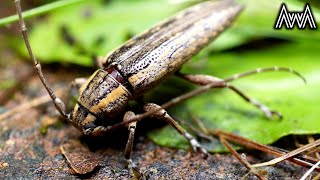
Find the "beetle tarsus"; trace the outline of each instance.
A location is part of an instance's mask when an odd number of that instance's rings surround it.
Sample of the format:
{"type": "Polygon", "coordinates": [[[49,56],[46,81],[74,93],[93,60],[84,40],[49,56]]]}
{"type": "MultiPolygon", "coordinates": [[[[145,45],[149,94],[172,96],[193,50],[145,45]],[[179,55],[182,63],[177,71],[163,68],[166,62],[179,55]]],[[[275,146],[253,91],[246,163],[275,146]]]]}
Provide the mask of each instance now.
{"type": "MultiPolygon", "coordinates": [[[[131,161],[131,155],[133,144],[135,131],[137,122],[133,122],[128,124],[129,135],[127,143],[125,148],[124,155],[126,159],[131,161]]],[[[124,121],[126,121],[130,119],[136,115],[133,112],[129,111],[125,113],[124,117],[124,121]]]]}
{"type": "Polygon", "coordinates": [[[127,165],[129,172],[133,179],[135,179],[139,180],[143,179],[143,173],[137,165],[130,159],[127,160],[127,165]]]}
{"type": "Polygon", "coordinates": [[[283,120],[283,116],[282,113],[281,113],[277,111],[271,111],[272,116],[273,117],[271,118],[276,117],[281,120],[282,118],[283,120]]]}
{"type": "Polygon", "coordinates": [[[194,153],[195,152],[199,152],[203,154],[205,159],[206,158],[208,157],[208,153],[206,149],[203,148],[200,144],[192,135],[187,132],[186,132],[184,136],[188,139],[192,147],[194,153]]]}
{"type": "Polygon", "coordinates": [[[282,115],[280,112],[271,110],[265,105],[254,99],[250,99],[249,97],[248,101],[255,106],[261,110],[269,119],[273,119],[275,117],[279,117],[277,118],[282,119],[283,116],[282,115]]]}

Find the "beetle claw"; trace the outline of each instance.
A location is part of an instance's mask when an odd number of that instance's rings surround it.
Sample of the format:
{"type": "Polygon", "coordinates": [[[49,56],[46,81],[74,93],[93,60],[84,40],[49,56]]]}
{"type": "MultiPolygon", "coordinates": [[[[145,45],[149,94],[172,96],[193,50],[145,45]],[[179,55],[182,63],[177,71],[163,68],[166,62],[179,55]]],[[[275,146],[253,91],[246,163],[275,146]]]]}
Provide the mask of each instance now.
{"type": "Polygon", "coordinates": [[[208,157],[208,153],[207,150],[202,147],[199,143],[198,141],[198,145],[194,146],[195,145],[192,145],[193,151],[197,153],[201,153],[202,154],[204,159],[206,159],[208,157]]]}
{"type": "Polygon", "coordinates": [[[283,116],[282,113],[281,113],[277,111],[270,111],[271,116],[268,118],[273,119],[271,118],[276,117],[281,120],[282,118],[283,120],[283,116]]]}
{"type": "Polygon", "coordinates": [[[199,152],[203,154],[204,158],[207,158],[208,157],[208,153],[206,149],[204,149],[198,141],[190,134],[189,133],[185,133],[185,136],[189,141],[192,147],[194,153],[195,152],[199,152]]]}
{"type": "Polygon", "coordinates": [[[127,164],[129,172],[133,179],[137,179],[138,180],[143,179],[143,173],[137,165],[130,159],[128,159],[127,162],[127,164]]]}

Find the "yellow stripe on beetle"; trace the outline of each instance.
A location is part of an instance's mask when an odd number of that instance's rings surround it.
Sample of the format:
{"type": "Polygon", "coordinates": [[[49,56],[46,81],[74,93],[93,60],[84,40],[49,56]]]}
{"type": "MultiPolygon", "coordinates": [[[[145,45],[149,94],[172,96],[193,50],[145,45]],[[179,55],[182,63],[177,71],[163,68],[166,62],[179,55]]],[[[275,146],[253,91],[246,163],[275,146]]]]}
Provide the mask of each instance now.
{"type": "Polygon", "coordinates": [[[109,104],[114,102],[122,96],[129,96],[129,94],[127,90],[123,86],[119,85],[117,88],[112,91],[96,105],[91,108],[90,111],[90,112],[95,113],[99,113],[101,112],[109,106],[109,104]]]}

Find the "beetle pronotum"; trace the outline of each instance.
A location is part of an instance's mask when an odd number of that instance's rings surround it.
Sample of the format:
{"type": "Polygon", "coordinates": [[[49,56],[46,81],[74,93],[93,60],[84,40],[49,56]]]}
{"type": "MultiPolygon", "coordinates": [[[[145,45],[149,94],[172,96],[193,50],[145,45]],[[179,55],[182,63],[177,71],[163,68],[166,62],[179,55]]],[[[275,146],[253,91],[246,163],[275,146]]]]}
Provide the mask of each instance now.
{"type": "Polygon", "coordinates": [[[101,67],[87,80],[81,83],[80,94],[77,103],[71,113],[66,112],[65,104],[57,97],[47,83],[42,73],[40,64],[33,54],[28,38],[27,31],[21,12],[20,0],[15,0],[16,7],[23,37],[30,56],[33,61],[39,77],[42,83],[51,97],[57,109],[63,117],[79,129],[86,135],[92,135],[94,136],[103,135],[121,125],[127,125],[129,130],[129,136],[124,155],[128,162],[129,168],[135,167],[130,158],[134,134],[136,126],[136,122],[150,115],[157,118],[166,120],[182,135],[189,141],[194,151],[198,150],[207,155],[206,149],[202,148],[198,141],[194,138],[171,117],[164,109],[170,106],[186,99],[197,93],[213,88],[228,88],[232,90],[265,113],[266,116],[270,118],[274,115],[282,116],[277,111],[271,111],[268,107],[249,97],[228,82],[251,74],[268,71],[287,71],[295,74],[303,78],[299,73],[289,68],[281,67],[263,68],[236,75],[224,80],[216,77],[205,75],[197,75],[183,74],[178,71],[184,63],[197,53],[214,39],[232,23],[243,7],[232,0],[216,1],[207,1],[189,8],[166,20],[137,36],[133,38],[100,60],[101,67]],[[193,92],[174,99],[162,106],[150,103],[144,105],[145,114],[137,115],[130,111],[124,113],[124,108],[127,104],[129,100],[133,100],[139,97],[163,80],[174,73],[178,76],[192,83],[204,86],[203,88],[193,92]],[[123,122],[117,123],[119,115],[123,115],[123,122]]]}

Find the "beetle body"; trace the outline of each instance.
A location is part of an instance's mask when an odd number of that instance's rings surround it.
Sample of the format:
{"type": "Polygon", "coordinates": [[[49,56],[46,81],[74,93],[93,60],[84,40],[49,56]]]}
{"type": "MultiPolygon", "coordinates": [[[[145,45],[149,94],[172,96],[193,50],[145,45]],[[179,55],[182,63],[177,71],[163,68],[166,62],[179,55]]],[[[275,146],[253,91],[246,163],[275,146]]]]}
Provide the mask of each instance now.
{"type": "MultiPolygon", "coordinates": [[[[67,113],[65,104],[55,94],[46,81],[42,72],[40,63],[33,54],[28,38],[27,30],[22,15],[20,0],[15,0],[16,8],[24,41],[35,68],[42,83],[46,89],[57,109],[63,117],[84,132],[85,135],[102,135],[123,125],[127,126],[129,131],[129,136],[124,153],[130,173],[138,179],[144,174],[131,160],[131,154],[136,126],[137,122],[148,116],[150,116],[167,121],[171,126],[175,128],[180,135],[184,136],[191,146],[194,152],[198,151],[207,156],[207,152],[195,138],[182,127],[167,113],[165,109],[198,94],[213,88],[228,88],[236,93],[249,103],[257,107],[269,118],[275,116],[282,117],[281,113],[271,110],[265,105],[256,100],[251,98],[237,88],[228,83],[232,81],[253,74],[270,71],[284,71],[289,72],[298,76],[305,81],[305,78],[298,72],[290,68],[277,66],[266,68],[261,68],[234,75],[228,78],[222,79],[212,76],[199,74],[195,75],[177,73],[178,76],[195,84],[202,85],[203,87],[175,98],[166,103],[161,106],[151,103],[146,103],[142,108],[147,112],[137,115],[131,111],[124,112],[129,101],[137,98],[180,69],[183,64],[219,35],[223,31],[230,25],[242,8],[242,6],[236,4],[233,0],[209,1],[199,4],[181,12],[175,16],[168,19],[130,40],[118,48],[102,59],[101,66],[82,86],[79,91],[80,95],[74,108],[71,113],[67,113]],[[119,123],[119,115],[123,115],[123,122],[119,123]]],[[[79,162],[71,161],[69,155],[65,150],[63,145],[61,149],[72,167],[77,172],[83,174],[88,174],[87,168],[79,167],[83,164],[83,160],[75,166],[72,165],[79,162]]]]}
{"type": "Polygon", "coordinates": [[[181,68],[184,63],[214,39],[231,24],[242,7],[236,4],[232,0],[218,2],[210,1],[199,4],[183,11],[148,30],[130,40],[106,56],[103,63],[104,69],[98,69],[80,89],[80,95],[77,103],[70,117],[71,121],[87,135],[91,134],[97,126],[107,126],[111,125],[115,122],[114,117],[123,111],[129,100],[140,96],[150,89],[155,86],[181,68]]]}

